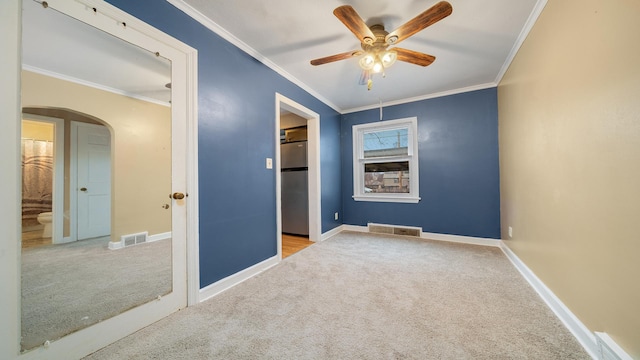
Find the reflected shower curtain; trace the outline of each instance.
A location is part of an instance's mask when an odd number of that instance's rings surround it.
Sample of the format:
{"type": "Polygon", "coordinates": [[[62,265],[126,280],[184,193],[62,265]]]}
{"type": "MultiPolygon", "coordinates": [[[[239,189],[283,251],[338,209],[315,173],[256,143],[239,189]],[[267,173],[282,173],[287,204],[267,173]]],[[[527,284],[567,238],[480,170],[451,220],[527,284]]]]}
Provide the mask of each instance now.
{"type": "Polygon", "coordinates": [[[23,228],[38,225],[37,218],[39,213],[52,211],[53,171],[53,143],[49,141],[26,139],[22,139],[22,224],[23,228]]]}

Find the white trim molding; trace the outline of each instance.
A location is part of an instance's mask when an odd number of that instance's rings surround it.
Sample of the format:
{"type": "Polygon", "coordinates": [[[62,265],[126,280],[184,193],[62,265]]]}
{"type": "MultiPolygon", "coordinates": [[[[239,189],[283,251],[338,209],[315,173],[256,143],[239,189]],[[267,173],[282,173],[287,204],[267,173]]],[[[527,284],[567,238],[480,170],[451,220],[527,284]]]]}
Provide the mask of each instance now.
{"type": "Polygon", "coordinates": [[[276,212],[276,229],[278,256],[281,256],[281,241],[282,223],[281,200],[280,132],[281,110],[285,110],[306,119],[308,134],[308,156],[308,191],[309,221],[309,240],[315,242],[320,240],[322,236],[321,229],[321,170],[320,147],[320,115],[304,106],[292,100],[281,94],[276,92],[275,95],[275,128],[274,137],[275,147],[274,151],[275,155],[273,170],[275,172],[276,212]]]}
{"type": "Polygon", "coordinates": [[[22,67],[23,70],[39,74],[80,85],[104,91],[123,96],[155,104],[166,107],[170,107],[172,105],[168,102],[132,93],[103,85],[80,79],[67,75],[61,74],[29,65],[23,64],[22,67]]]}
{"type": "Polygon", "coordinates": [[[169,231],[170,232],[159,233],[151,235],[148,235],[147,240],[147,242],[152,242],[169,239],[172,237],[172,233],[169,231]]]}
{"type": "Polygon", "coordinates": [[[419,96],[408,98],[392,101],[385,102],[381,104],[375,104],[354,108],[347,109],[342,111],[342,114],[345,114],[374,109],[378,109],[382,106],[386,107],[389,106],[398,105],[420,101],[425,100],[447,96],[481,90],[497,87],[497,83],[493,82],[453,89],[440,92],[427,94],[419,96]]]}
{"type": "MultiPolygon", "coordinates": [[[[466,244],[496,247],[501,247],[502,240],[498,239],[484,238],[466,236],[445,234],[425,232],[421,232],[421,239],[442,241],[466,244]]],[[[339,225],[340,231],[330,236],[333,236],[340,232],[345,231],[364,232],[368,234],[369,230],[368,226],[362,226],[344,224],[340,226],[339,225]]],[[[375,225],[392,227],[401,225],[376,224],[375,225]]],[[[422,228],[405,226],[411,228],[416,228],[420,229],[422,228]]]]}
{"type": "Polygon", "coordinates": [[[590,331],[562,302],[517,256],[504,242],[501,242],[501,249],[514,266],[554,313],[573,335],[591,357],[597,360],[599,351],[595,336],[590,331]]]}
{"type": "Polygon", "coordinates": [[[425,239],[450,242],[466,244],[475,245],[487,246],[492,247],[501,247],[502,241],[501,239],[483,238],[466,236],[435,233],[423,232],[421,237],[425,239]]]}
{"type": "Polygon", "coordinates": [[[304,90],[338,112],[340,112],[340,108],[313,89],[280,67],[263,55],[209,18],[183,0],[166,0],[171,4],[199,23],[240,49],[283,77],[304,90]]]}
{"type": "Polygon", "coordinates": [[[599,349],[599,360],[633,360],[633,358],[621,347],[606,333],[602,332],[594,332],[599,349]]]}
{"type": "Polygon", "coordinates": [[[514,59],[529,33],[532,29],[547,3],[547,0],[538,0],[535,5],[529,17],[525,23],[512,48],[496,77],[494,81],[495,85],[499,84],[510,65],[514,59]]]}
{"type": "Polygon", "coordinates": [[[343,231],[343,225],[340,225],[328,231],[329,232],[322,233],[320,240],[320,241],[324,241],[338,234],[343,231]]]}
{"type": "MultiPolygon", "coordinates": [[[[403,203],[416,203],[420,201],[419,182],[418,135],[417,116],[398,119],[364,123],[352,126],[353,147],[352,151],[353,161],[353,200],[358,201],[390,202],[403,203]],[[408,169],[396,170],[392,172],[402,173],[409,172],[408,185],[409,193],[377,192],[366,187],[366,167],[379,164],[406,163],[408,169]],[[396,142],[395,147],[384,147],[380,149],[370,149],[368,157],[365,147],[369,144],[382,144],[383,137],[390,137],[392,142],[396,142]],[[406,148],[401,146],[403,136],[400,134],[406,131],[406,148]],[[396,154],[394,150],[406,149],[405,153],[398,150],[396,154]],[[397,132],[393,136],[389,136],[389,132],[397,132]]],[[[400,175],[395,181],[399,181],[398,186],[403,186],[404,180],[400,175]]],[[[383,168],[375,171],[389,172],[383,168]]]]}
{"type": "Polygon", "coordinates": [[[199,295],[199,302],[203,302],[247,280],[263,272],[276,265],[280,262],[277,255],[263,261],[227,277],[220,280],[201,289],[199,295]]]}

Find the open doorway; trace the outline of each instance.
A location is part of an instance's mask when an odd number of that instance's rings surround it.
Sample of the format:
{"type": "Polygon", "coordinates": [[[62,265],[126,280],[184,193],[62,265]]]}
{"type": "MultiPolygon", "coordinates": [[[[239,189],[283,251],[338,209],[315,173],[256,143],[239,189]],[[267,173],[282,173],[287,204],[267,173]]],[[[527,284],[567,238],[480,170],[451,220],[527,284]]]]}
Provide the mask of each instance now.
{"type": "Polygon", "coordinates": [[[280,259],[284,258],[304,248],[321,239],[320,194],[320,152],[319,115],[303,106],[279,94],[276,94],[276,157],[275,161],[276,179],[276,190],[278,255],[280,259]],[[292,156],[287,154],[290,150],[295,152],[292,156]],[[292,162],[287,159],[297,158],[292,162]]]}
{"type": "Polygon", "coordinates": [[[27,114],[23,114],[21,140],[22,170],[22,247],[35,247],[60,242],[62,238],[62,221],[63,165],[62,150],[64,125],[61,119],[27,114]]]}

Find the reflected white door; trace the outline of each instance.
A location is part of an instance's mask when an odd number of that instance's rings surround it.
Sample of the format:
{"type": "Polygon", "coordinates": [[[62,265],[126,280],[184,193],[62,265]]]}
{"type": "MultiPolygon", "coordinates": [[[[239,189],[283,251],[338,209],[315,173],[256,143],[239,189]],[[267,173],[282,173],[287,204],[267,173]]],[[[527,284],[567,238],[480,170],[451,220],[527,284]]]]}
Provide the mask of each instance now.
{"type": "Polygon", "coordinates": [[[109,235],[111,224],[111,158],[110,133],[107,127],[95,125],[78,123],[77,130],[77,209],[77,239],[79,240],[109,235]]]}

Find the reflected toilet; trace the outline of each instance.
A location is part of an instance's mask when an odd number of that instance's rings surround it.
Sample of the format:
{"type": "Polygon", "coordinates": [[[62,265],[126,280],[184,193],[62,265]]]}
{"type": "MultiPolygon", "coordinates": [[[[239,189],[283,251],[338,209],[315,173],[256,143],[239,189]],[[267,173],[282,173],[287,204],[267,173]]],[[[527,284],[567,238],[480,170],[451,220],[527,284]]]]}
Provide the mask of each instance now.
{"type": "Polygon", "coordinates": [[[44,238],[48,238],[52,237],[52,212],[42,212],[44,213],[40,213],[37,217],[37,220],[39,223],[44,225],[44,228],[42,236],[44,238]]]}

